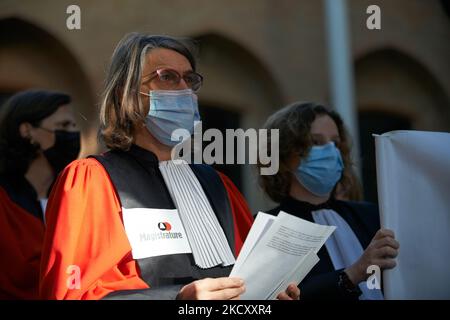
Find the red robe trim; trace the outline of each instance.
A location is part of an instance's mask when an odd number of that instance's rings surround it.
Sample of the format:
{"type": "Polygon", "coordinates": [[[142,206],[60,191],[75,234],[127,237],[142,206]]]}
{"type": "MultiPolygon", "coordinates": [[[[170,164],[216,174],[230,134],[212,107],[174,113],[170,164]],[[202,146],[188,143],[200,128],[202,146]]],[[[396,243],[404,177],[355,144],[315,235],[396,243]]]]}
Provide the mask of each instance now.
{"type": "MultiPolygon", "coordinates": [[[[114,291],[132,289],[144,289],[149,287],[140,277],[136,261],[131,257],[131,248],[123,226],[120,203],[112,183],[104,167],[93,158],[73,161],[58,178],[48,202],[46,211],[47,231],[45,238],[42,259],[40,293],[43,299],[100,299],[114,291]]],[[[252,224],[253,218],[241,194],[227,177],[221,174],[220,175],[228,194],[233,213],[235,230],[235,249],[238,253],[252,224]]]]}
{"type": "Polygon", "coordinates": [[[0,187],[0,295],[0,299],[37,299],[39,296],[38,283],[39,285],[39,273],[41,250],[44,237],[44,226],[43,222],[12,201],[4,189],[0,187]]]}

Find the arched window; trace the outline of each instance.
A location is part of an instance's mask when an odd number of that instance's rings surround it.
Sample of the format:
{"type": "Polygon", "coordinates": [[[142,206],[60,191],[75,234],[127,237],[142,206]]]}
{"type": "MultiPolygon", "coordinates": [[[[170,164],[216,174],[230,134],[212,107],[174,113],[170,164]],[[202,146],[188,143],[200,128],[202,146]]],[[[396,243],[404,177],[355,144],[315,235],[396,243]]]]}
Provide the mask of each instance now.
{"type": "Polygon", "coordinates": [[[356,61],[355,69],[356,73],[356,93],[359,118],[359,133],[362,174],[365,199],[377,202],[376,181],[376,173],[374,139],[372,134],[380,134],[395,130],[417,130],[450,131],[450,111],[448,99],[440,84],[429,70],[417,59],[396,49],[386,48],[368,53],[356,61]]]}

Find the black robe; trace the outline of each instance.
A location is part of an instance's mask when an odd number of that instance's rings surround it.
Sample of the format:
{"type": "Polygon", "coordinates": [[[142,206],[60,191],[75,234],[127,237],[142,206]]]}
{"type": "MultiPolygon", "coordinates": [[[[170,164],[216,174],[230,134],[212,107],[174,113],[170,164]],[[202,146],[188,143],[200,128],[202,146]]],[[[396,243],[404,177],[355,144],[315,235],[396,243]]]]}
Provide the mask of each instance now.
{"type": "MultiPolygon", "coordinates": [[[[359,240],[363,249],[367,248],[373,237],[380,227],[378,208],[373,204],[365,202],[359,202],[343,201],[331,199],[320,205],[313,205],[309,203],[296,200],[291,197],[289,197],[277,207],[267,212],[268,214],[277,215],[282,211],[309,221],[314,222],[312,212],[322,209],[331,209],[338,213],[348,224],[359,240]]],[[[359,295],[350,294],[338,285],[339,274],[344,269],[335,270],[332,262],[325,245],[317,252],[320,260],[300,284],[301,294],[301,300],[316,300],[320,299],[347,300],[357,300],[359,295]]]]}
{"type": "MultiPolygon", "coordinates": [[[[227,276],[231,270],[231,266],[220,266],[204,269],[197,267],[191,253],[170,254],[139,259],[132,259],[132,249],[124,226],[122,209],[146,208],[155,209],[174,209],[175,207],[159,168],[159,161],[154,153],[134,145],[127,151],[110,151],[96,157],[73,161],[60,175],[50,196],[46,210],[47,228],[44,246],[41,273],[41,298],[49,299],[175,299],[181,287],[198,279],[227,276]],[[79,286],[75,291],[67,285],[67,268],[78,267],[78,273],[74,273],[72,278],[79,286]]],[[[250,228],[253,218],[241,194],[228,178],[207,165],[191,165],[192,170],[203,189],[233,252],[237,255],[250,228]]]]}

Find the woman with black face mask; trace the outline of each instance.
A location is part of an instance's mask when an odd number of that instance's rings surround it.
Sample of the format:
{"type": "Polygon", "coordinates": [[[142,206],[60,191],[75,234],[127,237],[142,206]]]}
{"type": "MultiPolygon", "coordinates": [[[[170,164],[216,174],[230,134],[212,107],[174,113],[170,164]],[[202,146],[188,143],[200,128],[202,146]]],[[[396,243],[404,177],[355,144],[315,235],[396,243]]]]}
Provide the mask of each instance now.
{"type": "Polygon", "coordinates": [[[38,297],[38,279],[42,244],[44,232],[44,216],[46,200],[57,175],[67,164],[76,159],[80,150],[80,135],[69,106],[70,99],[68,95],[56,92],[31,90],[19,93],[13,96],[5,103],[0,112],[0,261],[4,261],[0,267],[0,299],[34,299],[38,297]]]}

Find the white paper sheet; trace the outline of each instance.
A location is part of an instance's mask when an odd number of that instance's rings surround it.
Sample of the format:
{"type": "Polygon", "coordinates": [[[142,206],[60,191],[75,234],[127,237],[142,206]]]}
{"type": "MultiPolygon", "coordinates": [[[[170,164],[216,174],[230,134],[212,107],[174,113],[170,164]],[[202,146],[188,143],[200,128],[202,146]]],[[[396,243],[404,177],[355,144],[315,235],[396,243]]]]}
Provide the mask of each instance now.
{"type": "Polygon", "coordinates": [[[277,288],[269,295],[268,300],[274,300],[280,292],[282,292],[286,290],[290,283],[295,283],[298,285],[306,276],[319,261],[320,260],[314,250],[310,250],[304,258],[299,261],[297,265],[289,275],[285,277],[285,278],[277,288]]]}
{"type": "Polygon", "coordinates": [[[397,259],[397,267],[383,273],[384,293],[386,299],[450,299],[450,133],[410,131],[394,131],[375,137],[376,149],[378,191],[381,220],[381,226],[394,230],[400,245],[399,255],[397,259]]]}
{"type": "Polygon", "coordinates": [[[258,243],[261,238],[267,231],[270,227],[275,219],[275,216],[267,214],[263,212],[259,212],[247,236],[246,240],[243,245],[240,252],[232,271],[232,274],[236,274],[244,263],[252,250],[255,244],[258,243]]]}
{"type": "Polygon", "coordinates": [[[243,254],[240,254],[230,275],[243,278],[246,284],[246,292],[240,297],[244,299],[274,299],[278,293],[285,290],[290,281],[298,284],[318,261],[317,253],[336,227],[323,226],[304,220],[281,211],[274,220],[263,213],[258,214],[244,246],[243,254]],[[267,228],[267,224],[272,224],[267,228]]]}

